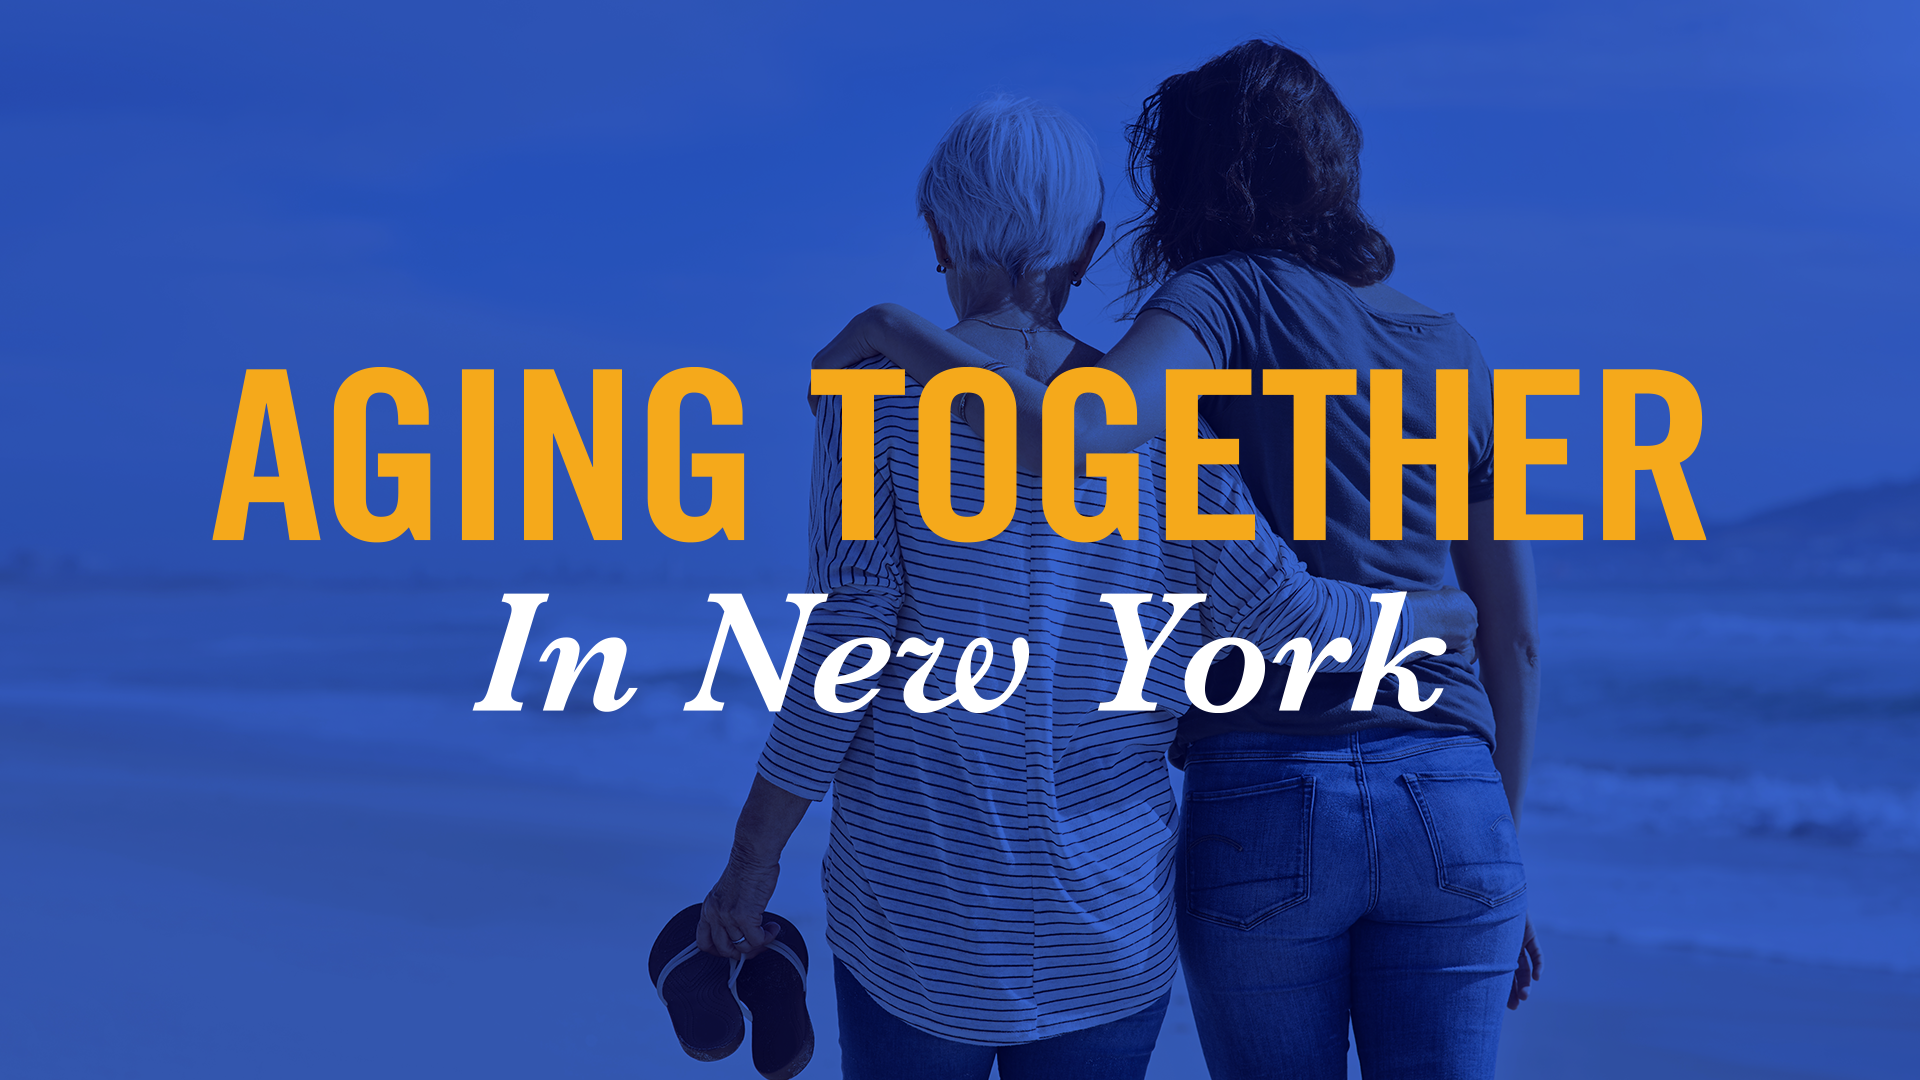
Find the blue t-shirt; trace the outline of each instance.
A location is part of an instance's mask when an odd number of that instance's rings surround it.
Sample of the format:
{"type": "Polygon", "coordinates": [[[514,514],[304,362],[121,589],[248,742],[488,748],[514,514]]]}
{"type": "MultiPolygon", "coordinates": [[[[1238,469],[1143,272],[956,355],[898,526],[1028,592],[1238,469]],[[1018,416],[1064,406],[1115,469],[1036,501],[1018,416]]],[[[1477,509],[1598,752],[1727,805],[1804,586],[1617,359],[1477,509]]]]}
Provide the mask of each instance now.
{"type": "MultiPolygon", "coordinates": [[[[1423,590],[1441,587],[1450,542],[1433,539],[1435,468],[1411,465],[1402,472],[1404,540],[1379,542],[1370,538],[1369,375],[1373,369],[1399,369],[1402,374],[1404,434],[1411,439],[1434,436],[1435,371],[1462,368],[1469,372],[1469,502],[1492,497],[1492,377],[1474,340],[1451,315],[1376,310],[1351,287],[1278,251],[1235,252],[1194,263],[1174,275],[1144,306],[1170,313],[1193,330],[1217,366],[1225,368],[1349,368],[1359,370],[1358,394],[1327,398],[1326,540],[1293,541],[1293,399],[1262,395],[1257,378],[1251,395],[1202,398],[1201,414],[1220,437],[1240,439],[1240,470],[1259,510],[1314,574],[1385,590],[1423,590]]],[[[1485,691],[1471,668],[1451,653],[1408,663],[1421,682],[1422,697],[1434,686],[1444,693],[1428,710],[1412,714],[1398,708],[1396,679],[1384,679],[1372,711],[1351,711],[1359,675],[1316,674],[1299,712],[1276,709],[1285,681],[1272,671],[1253,702],[1231,714],[1193,712],[1183,720],[1175,760],[1193,740],[1233,730],[1333,735],[1382,725],[1470,733],[1494,743],[1493,718],[1485,691]]],[[[1210,696],[1217,701],[1231,697],[1241,675],[1239,651],[1229,649],[1210,674],[1210,696]]]]}

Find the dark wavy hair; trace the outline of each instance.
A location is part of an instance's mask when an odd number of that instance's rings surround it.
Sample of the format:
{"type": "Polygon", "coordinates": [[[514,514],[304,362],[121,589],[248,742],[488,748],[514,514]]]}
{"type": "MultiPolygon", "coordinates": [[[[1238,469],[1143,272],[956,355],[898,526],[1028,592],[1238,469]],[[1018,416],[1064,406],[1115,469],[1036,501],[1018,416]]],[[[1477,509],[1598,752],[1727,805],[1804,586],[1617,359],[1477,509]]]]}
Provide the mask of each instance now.
{"type": "Polygon", "coordinates": [[[1142,292],[1193,261],[1234,251],[1276,249],[1351,285],[1364,286],[1387,279],[1394,266],[1394,249],[1359,208],[1360,128],[1322,75],[1303,56],[1275,42],[1250,39],[1192,71],[1168,77],[1144,102],[1140,118],[1128,128],[1130,183],[1145,208],[1131,226],[1133,291],[1142,292]]]}

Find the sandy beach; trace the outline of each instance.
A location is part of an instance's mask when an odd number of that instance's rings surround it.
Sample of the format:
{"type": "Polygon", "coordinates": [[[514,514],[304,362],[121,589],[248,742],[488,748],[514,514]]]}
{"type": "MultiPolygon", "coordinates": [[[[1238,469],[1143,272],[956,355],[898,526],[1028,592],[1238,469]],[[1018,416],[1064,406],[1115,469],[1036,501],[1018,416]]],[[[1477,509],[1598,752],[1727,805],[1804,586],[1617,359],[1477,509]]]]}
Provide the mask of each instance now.
{"type": "MultiPolygon", "coordinates": [[[[754,749],[751,734],[660,744],[659,774],[698,773],[700,791],[577,782],[476,757],[230,728],[158,713],[39,704],[16,692],[0,708],[0,845],[7,869],[0,895],[0,1050],[7,1075],[25,1080],[163,1076],[226,1077],[753,1077],[748,1055],[704,1065],[680,1054],[644,975],[645,950],[658,923],[701,890],[724,852],[734,804],[727,791],[745,788],[754,749]]],[[[1629,943],[1557,930],[1545,914],[1546,980],[1507,1028],[1503,1077],[1906,1077],[1920,1058],[1920,974],[1629,943]]],[[[813,813],[791,846],[777,906],[819,943],[824,915],[816,875],[827,815],[813,813]]],[[[1175,1001],[1151,1075],[1167,1079],[1205,1075],[1183,999],[1175,1001]]],[[[830,979],[816,971],[811,1003],[823,1040],[808,1076],[838,1075],[830,979]]],[[[1530,855],[1541,894],[1578,885],[1545,839],[1530,855]]]]}

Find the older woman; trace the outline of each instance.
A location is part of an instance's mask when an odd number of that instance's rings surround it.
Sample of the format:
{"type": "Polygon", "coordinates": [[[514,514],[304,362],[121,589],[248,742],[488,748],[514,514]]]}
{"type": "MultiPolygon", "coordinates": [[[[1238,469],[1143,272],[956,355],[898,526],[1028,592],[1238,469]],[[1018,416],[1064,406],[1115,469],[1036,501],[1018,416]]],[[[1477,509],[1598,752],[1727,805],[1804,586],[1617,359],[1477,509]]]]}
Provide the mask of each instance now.
{"type": "MultiPolygon", "coordinates": [[[[752,957],[778,935],[763,919],[785,841],[810,803],[834,792],[832,835],[823,873],[846,1077],[985,1077],[997,1059],[1003,1078],[1141,1077],[1165,1010],[1177,952],[1172,900],[1173,800],[1162,760],[1186,703],[1182,673],[1202,642],[1235,635],[1272,652],[1293,638],[1363,640],[1375,623],[1369,589],[1312,578],[1264,526],[1247,542],[1174,542],[1160,528],[1164,452],[1157,441],[1138,455],[1142,519],[1137,537],[1069,542],[1048,526],[1037,477],[1020,476],[1012,526],[978,543],[945,539],[930,529],[920,506],[919,384],[877,399],[874,409],[873,540],[844,538],[841,404],[823,396],[816,415],[809,591],[828,593],[806,630],[791,694],[770,732],[725,871],[704,904],[697,943],[718,957],[752,957]],[[1105,711],[1126,667],[1116,594],[1146,594],[1144,639],[1169,619],[1159,598],[1195,592],[1208,597],[1168,631],[1142,686],[1149,711],[1105,711]],[[811,676],[843,642],[873,638],[910,657],[839,689],[840,701],[871,703],[840,712],[813,696],[811,676]],[[991,671],[966,701],[953,685],[955,656],[977,637],[994,643],[991,671]],[[1005,658],[1026,649],[1025,674],[1012,689],[1005,658]]],[[[1103,191],[1091,138],[1067,115],[1028,102],[993,100],[967,111],[940,142],[920,181],[918,202],[958,320],[948,333],[1008,373],[1039,381],[1101,355],[1062,329],[1057,318],[1100,242],[1103,191]]],[[[1394,647],[1434,632],[1457,644],[1471,636],[1471,614],[1455,598],[1414,595],[1394,647]]],[[[957,418],[950,425],[955,515],[981,511],[984,443],[957,418]]],[[[1252,514],[1252,502],[1231,467],[1202,466],[1198,494],[1201,512],[1252,514]]],[[[1086,507],[1104,498],[1101,482],[1081,479],[1076,497],[1086,507]]],[[[964,396],[956,412],[979,415],[984,403],[964,396]]]]}

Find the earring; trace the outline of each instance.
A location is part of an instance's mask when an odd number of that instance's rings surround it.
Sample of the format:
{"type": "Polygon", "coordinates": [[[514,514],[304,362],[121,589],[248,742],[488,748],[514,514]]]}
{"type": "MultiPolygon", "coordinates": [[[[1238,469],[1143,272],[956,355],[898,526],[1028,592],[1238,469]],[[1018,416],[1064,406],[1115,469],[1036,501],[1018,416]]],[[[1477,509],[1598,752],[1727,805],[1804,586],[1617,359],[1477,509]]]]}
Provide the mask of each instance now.
{"type": "Polygon", "coordinates": [[[947,266],[943,263],[936,263],[936,272],[943,274],[947,272],[947,266]]]}
{"type": "Polygon", "coordinates": [[[1082,284],[1082,279],[1076,278],[1070,281],[1071,286],[1077,287],[1082,284]]]}

